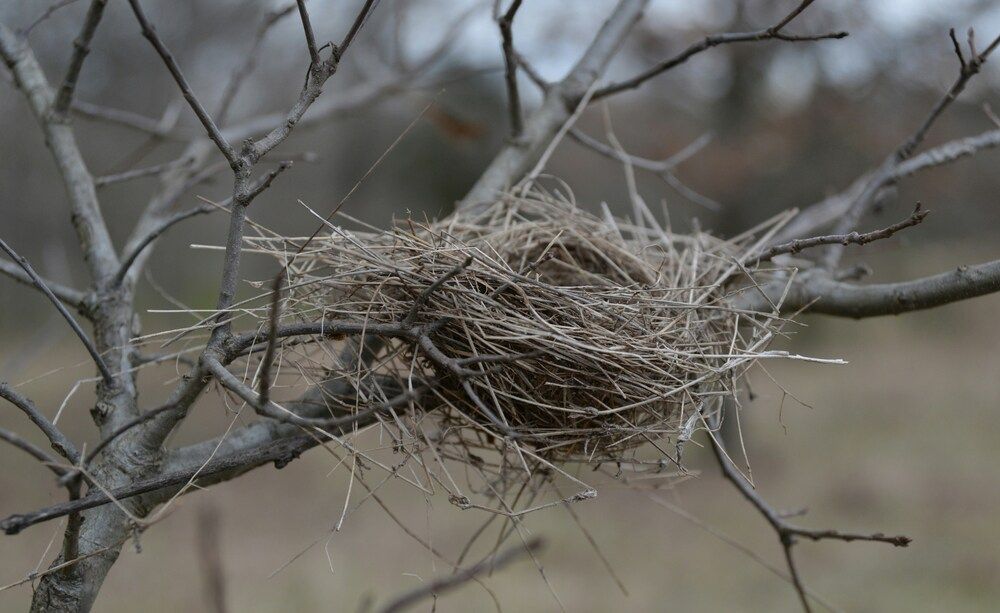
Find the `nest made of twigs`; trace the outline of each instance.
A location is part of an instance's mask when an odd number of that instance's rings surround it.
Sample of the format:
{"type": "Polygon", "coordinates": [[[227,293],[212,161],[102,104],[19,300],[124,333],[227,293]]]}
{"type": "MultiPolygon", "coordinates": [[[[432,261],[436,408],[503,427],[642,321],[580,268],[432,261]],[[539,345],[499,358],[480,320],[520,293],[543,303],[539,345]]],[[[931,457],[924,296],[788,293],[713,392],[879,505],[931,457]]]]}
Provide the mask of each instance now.
{"type": "MultiPolygon", "coordinates": [[[[400,390],[431,380],[434,384],[422,405],[434,407],[438,443],[462,446],[453,457],[468,457],[470,448],[504,449],[501,441],[514,439],[541,458],[598,461],[621,458],[627,450],[666,438],[678,442],[688,435],[703,409],[721,396],[733,394],[739,377],[762,353],[771,335],[771,319],[734,310],[726,304],[727,283],[745,271],[740,264],[752,248],[750,235],[724,242],[705,233],[678,235],[657,227],[598,218],[555,196],[536,194],[506,197],[477,215],[456,215],[438,223],[404,220],[383,231],[352,232],[330,224],[313,240],[267,236],[248,239],[252,249],[273,253],[288,269],[283,315],[304,321],[331,318],[376,324],[408,321],[428,329],[435,348],[446,358],[462,364],[464,375],[441,371],[441,356],[435,361],[424,346],[406,339],[387,339],[375,364],[366,367],[369,381],[397,380],[400,390]]],[[[380,390],[367,395],[368,399],[389,396],[380,390]]]]}

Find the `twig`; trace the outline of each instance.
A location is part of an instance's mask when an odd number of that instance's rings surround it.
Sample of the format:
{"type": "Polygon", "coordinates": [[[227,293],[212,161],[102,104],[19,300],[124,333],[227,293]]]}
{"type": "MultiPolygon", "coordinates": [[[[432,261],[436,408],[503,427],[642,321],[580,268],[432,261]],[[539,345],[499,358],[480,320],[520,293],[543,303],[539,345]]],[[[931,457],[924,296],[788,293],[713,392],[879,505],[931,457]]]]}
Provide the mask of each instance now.
{"type": "Polygon", "coordinates": [[[53,113],[58,116],[65,116],[70,107],[71,102],[84,61],[90,50],[90,44],[103,15],[107,0],[92,0],[80,34],[73,42],[74,52],[62,84],[57,93],[53,108],[53,113]]]}
{"type": "Polygon", "coordinates": [[[521,137],[524,127],[521,103],[518,90],[517,77],[518,60],[513,45],[512,26],[514,17],[522,4],[522,0],[513,0],[507,11],[497,20],[502,39],[502,47],[505,65],[505,76],[511,125],[511,137],[516,139],[521,137]]]}
{"type": "Polygon", "coordinates": [[[66,321],[85,347],[97,366],[106,384],[115,386],[114,377],[98,351],[90,339],[55,294],[35,272],[26,259],[15,252],[7,243],[0,239],[0,250],[4,251],[12,260],[20,266],[33,282],[49,299],[66,321]]]}
{"type": "MultiPolygon", "coordinates": [[[[927,309],[1000,291],[1000,259],[982,264],[958,267],[953,271],[904,282],[866,285],[858,285],[830,279],[826,274],[804,274],[789,286],[785,283],[767,285],[762,288],[772,300],[784,296],[780,312],[793,313],[803,309],[809,312],[857,319],[897,314],[927,309]]],[[[735,308],[770,311],[772,307],[757,296],[742,295],[732,302],[735,308]]]]}
{"type": "Polygon", "coordinates": [[[58,0],[52,3],[43,13],[27,26],[21,29],[19,33],[26,38],[31,33],[33,29],[46,20],[59,10],[77,1],[78,0],[58,0]]]}
{"type": "MultiPolygon", "coordinates": [[[[875,197],[875,202],[879,201],[885,190],[903,179],[923,171],[973,156],[982,151],[1000,146],[1000,128],[972,136],[953,140],[923,152],[896,166],[891,174],[887,176],[881,190],[875,197]]],[[[775,242],[784,242],[798,236],[806,235],[841,218],[856,200],[858,196],[873,176],[869,174],[857,179],[845,190],[807,207],[775,236],[775,242]]]]}
{"type": "MultiPolygon", "coordinates": [[[[1000,43],[999,34],[982,53],[974,54],[967,60],[963,55],[952,28],[949,32],[960,66],[959,75],[954,83],[932,109],[922,124],[889,156],[884,160],[860,193],[834,227],[835,234],[843,234],[851,231],[856,227],[863,216],[875,202],[883,188],[892,182],[898,167],[912,156],[938,118],[964,90],[969,81],[978,73],[990,54],[1000,43]]],[[[830,271],[838,264],[843,253],[843,245],[831,245],[822,258],[823,267],[830,271]]]]}
{"type": "Polygon", "coordinates": [[[258,196],[269,188],[277,177],[283,172],[292,167],[292,162],[287,160],[279,163],[279,165],[255,181],[238,200],[243,206],[247,206],[258,196]]]}
{"type": "Polygon", "coordinates": [[[275,277],[272,286],[272,298],[270,307],[269,326],[266,349],[262,361],[259,382],[259,404],[264,407],[269,403],[272,380],[271,376],[277,345],[277,329],[280,321],[281,309],[282,286],[285,280],[285,269],[283,268],[275,277]]]}
{"type": "Polygon", "coordinates": [[[174,79],[182,94],[212,139],[231,165],[238,165],[238,160],[236,153],[218,128],[213,120],[192,91],[177,63],[156,32],[146,17],[140,5],[138,0],[128,0],[130,4],[144,36],[158,53],[174,79]]]}
{"type": "Polygon", "coordinates": [[[741,33],[730,33],[708,36],[698,42],[691,45],[679,54],[661,62],[653,67],[628,79],[598,89],[593,96],[593,101],[627,90],[637,88],[645,82],[685,62],[695,55],[719,45],[746,42],[756,42],[770,40],[777,40],[789,42],[805,42],[832,39],[841,39],[848,36],[848,32],[834,32],[825,34],[800,36],[784,34],[782,30],[815,0],[803,0],[796,8],[772,27],[757,31],[741,33]]]}
{"type": "Polygon", "coordinates": [[[242,84],[253,70],[255,66],[266,35],[276,23],[289,14],[296,8],[295,3],[289,3],[282,7],[277,8],[265,14],[258,27],[249,51],[243,54],[243,60],[234,70],[221,95],[217,113],[217,123],[221,126],[225,125],[234,100],[242,84]]]}
{"type": "Polygon", "coordinates": [[[150,176],[159,175],[176,167],[190,162],[189,158],[183,157],[182,158],[151,166],[126,171],[119,173],[95,177],[94,182],[96,187],[99,188],[116,183],[123,182],[150,176]]]}
{"type": "MultiPolygon", "coordinates": [[[[54,282],[50,280],[43,280],[45,285],[50,289],[57,298],[75,308],[83,314],[87,314],[87,306],[86,308],[87,295],[81,291],[54,282]]],[[[31,276],[24,272],[22,268],[11,262],[4,260],[0,260],[0,273],[4,274],[16,281],[25,285],[38,289],[38,287],[31,276]]]]}
{"type": "Polygon", "coordinates": [[[107,122],[148,134],[153,137],[166,139],[170,136],[169,130],[165,130],[160,120],[129,111],[87,102],[74,98],[71,104],[71,110],[87,118],[107,122]]]}
{"type": "Polygon", "coordinates": [[[475,579],[482,573],[495,571],[503,568],[512,562],[524,556],[531,556],[541,551],[545,542],[539,538],[535,538],[522,545],[511,547],[504,551],[481,561],[473,566],[457,571],[453,574],[441,577],[403,594],[393,600],[380,609],[380,613],[397,613],[413,606],[426,598],[435,597],[475,579]]]}
{"type": "Polygon", "coordinates": [[[52,505],[31,513],[12,515],[0,521],[0,529],[9,535],[17,534],[26,527],[107,504],[115,500],[119,501],[140,495],[187,483],[192,477],[209,478],[230,471],[250,468],[271,462],[283,465],[296,458],[303,452],[320,443],[314,436],[302,435],[261,445],[249,450],[216,457],[207,463],[133,482],[106,492],[97,488],[80,499],[52,505]]]}
{"type": "Polygon", "coordinates": [[[676,167],[696,154],[711,142],[712,134],[704,134],[675,154],[662,160],[655,160],[644,158],[619,151],[578,129],[573,127],[568,133],[576,142],[610,159],[621,162],[626,162],[637,168],[650,172],[662,180],[670,187],[692,202],[711,210],[721,210],[721,204],[695,191],[682,183],[673,172],[676,167]]]}
{"type": "Polygon", "coordinates": [[[202,206],[189,210],[180,212],[165,220],[144,237],[123,260],[121,265],[115,276],[113,283],[114,286],[119,286],[128,274],[129,270],[142,251],[160,236],[174,225],[192,217],[203,214],[207,214],[216,211],[215,207],[207,206],[202,206]]]}
{"type": "Polygon", "coordinates": [[[49,441],[53,449],[72,464],[79,463],[80,455],[74,444],[50,421],[41,413],[31,400],[21,395],[10,387],[6,382],[0,382],[0,398],[4,398],[19,409],[39,428],[49,441]]]}
{"type": "Polygon", "coordinates": [[[305,5],[305,0],[297,0],[298,11],[302,22],[304,34],[306,41],[308,50],[311,60],[311,65],[314,66],[319,64],[321,60],[316,45],[315,37],[307,9],[305,5]]]}
{"type": "Polygon", "coordinates": [[[799,527],[790,523],[778,512],[765,502],[745,479],[727,456],[716,437],[710,434],[712,450],[725,478],[733,484],[738,490],[758,511],[768,522],[776,532],[783,548],[786,561],[793,584],[804,610],[809,613],[811,609],[806,590],[791,552],[799,537],[806,538],[816,541],[827,539],[848,542],[860,540],[887,543],[899,547],[905,547],[913,540],[904,536],[887,536],[881,533],[867,534],[845,533],[834,530],[813,530],[799,527]]]}
{"type": "Polygon", "coordinates": [[[854,232],[844,234],[820,236],[804,239],[798,239],[771,247],[762,253],[759,257],[748,260],[747,265],[755,266],[768,261],[777,256],[785,254],[795,254],[807,249],[823,245],[837,244],[844,245],[852,244],[863,245],[875,241],[888,238],[902,230],[920,224],[930,212],[926,210],[922,210],[919,202],[913,212],[908,218],[879,230],[861,234],[854,232]]]}
{"type": "Polygon", "coordinates": [[[350,29],[341,42],[339,46],[335,48],[335,55],[338,62],[347,50],[373,10],[380,0],[365,0],[365,3],[357,15],[350,29]]]}
{"type": "Polygon", "coordinates": [[[14,433],[5,429],[0,429],[0,440],[3,440],[20,449],[40,462],[53,472],[60,477],[65,474],[65,469],[59,465],[59,461],[38,447],[14,433]]]}

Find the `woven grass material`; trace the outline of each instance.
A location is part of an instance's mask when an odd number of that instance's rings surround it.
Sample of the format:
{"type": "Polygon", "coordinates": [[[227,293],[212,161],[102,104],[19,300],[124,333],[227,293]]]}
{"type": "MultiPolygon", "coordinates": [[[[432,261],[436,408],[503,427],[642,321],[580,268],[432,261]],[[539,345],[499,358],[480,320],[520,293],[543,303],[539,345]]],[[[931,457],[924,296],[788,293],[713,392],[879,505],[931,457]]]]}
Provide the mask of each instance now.
{"type": "MultiPolygon", "coordinates": [[[[597,218],[556,197],[536,193],[526,197],[507,197],[476,217],[454,216],[442,222],[425,223],[405,219],[386,231],[352,232],[331,225],[300,254],[292,255],[304,239],[267,237],[249,238],[250,250],[270,252],[289,268],[283,318],[310,322],[325,317],[370,322],[400,322],[410,313],[418,296],[445,276],[447,280],[427,295],[414,323],[437,324],[433,343],[451,359],[484,357],[471,368],[481,373],[464,378],[442,376],[422,405],[433,405],[434,443],[454,459],[481,463],[476,448],[506,452],[512,445],[543,461],[621,461],[638,445],[683,442],[700,424],[700,413],[735,391],[740,377],[764,352],[776,320],[771,316],[735,311],[725,305],[727,283],[746,274],[740,263],[756,248],[753,234],[724,242],[704,233],[676,235],[659,228],[597,218]]],[[[389,339],[373,365],[352,375],[369,400],[389,397],[376,383],[393,377],[402,389],[439,375],[421,348],[389,339]]]]}

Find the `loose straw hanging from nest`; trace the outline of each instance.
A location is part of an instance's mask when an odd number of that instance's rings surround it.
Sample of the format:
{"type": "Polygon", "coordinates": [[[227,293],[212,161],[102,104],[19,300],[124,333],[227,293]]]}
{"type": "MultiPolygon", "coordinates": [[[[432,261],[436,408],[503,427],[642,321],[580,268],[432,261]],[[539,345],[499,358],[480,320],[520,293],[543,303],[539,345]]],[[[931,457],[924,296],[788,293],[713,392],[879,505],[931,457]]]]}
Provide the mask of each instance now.
{"type": "Polygon", "coordinates": [[[433,327],[433,348],[388,338],[379,359],[366,373],[368,382],[395,379],[403,390],[417,381],[434,381],[432,404],[439,429],[435,444],[458,446],[449,457],[468,458],[475,447],[504,451],[504,439],[531,449],[535,457],[559,460],[605,461],[622,459],[631,448],[666,438],[677,442],[689,435],[702,410],[735,391],[737,380],[763,351],[771,337],[772,317],[736,311],[726,306],[726,284],[744,271],[740,264],[757,247],[750,235],[726,242],[701,233],[691,236],[671,234],[657,228],[601,220],[556,197],[536,192],[522,197],[508,196],[481,214],[422,224],[408,219],[383,232],[350,232],[330,225],[330,233],[313,240],[302,254],[291,256],[301,239],[268,237],[247,239],[253,249],[272,253],[288,266],[289,289],[284,316],[312,322],[322,317],[381,323],[405,321],[433,327]],[[439,372],[427,352],[435,349],[464,366],[465,376],[439,372]]]}

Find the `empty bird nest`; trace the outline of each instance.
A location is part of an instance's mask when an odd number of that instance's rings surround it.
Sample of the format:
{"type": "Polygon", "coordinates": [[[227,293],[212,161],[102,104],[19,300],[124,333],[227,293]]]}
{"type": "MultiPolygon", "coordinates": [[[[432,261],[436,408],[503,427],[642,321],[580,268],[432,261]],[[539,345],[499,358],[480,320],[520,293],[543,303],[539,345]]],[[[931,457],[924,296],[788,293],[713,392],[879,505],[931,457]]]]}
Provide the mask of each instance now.
{"type": "MultiPolygon", "coordinates": [[[[724,397],[733,395],[743,375],[759,358],[784,355],[766,349],[781,321],[776,315],[740,311],[728,305],[735,285],[745,285],[750,273],[742,263],[753,256],[770,226],[725,241],[703,233],[675,234],[657,224],[647,210],[639,210],[640,222],[593,216],[561,197],[537,192],[506,197],[480,213],[453,215],[436,223],[405,219],[386,229],[347,230],[329,223],[312,239],[263,235],[247,239],[249,251],[272,253],[287,270],[280,314],[282,322],[331,322],[312,342],[286,342],[280,361],[318,379],[345,378],[357,394],[331,404],[330,418],[364,412],[401,432],[417,436],[451,459],[482,464],[482,450],[517,451],[545,463],[622,461],[647,442],[665,453],[679,447],[724,397]],[[352,361],[332,349],[346,335],[365,339],[369,357],[352,361]],[[324,345],[321,356],[302,347],[324,345]]],[[[262,335],[268,326],[262,310],[262,335]]],[[[754,277],[777,274],[755,271],[754,277]]]]}

